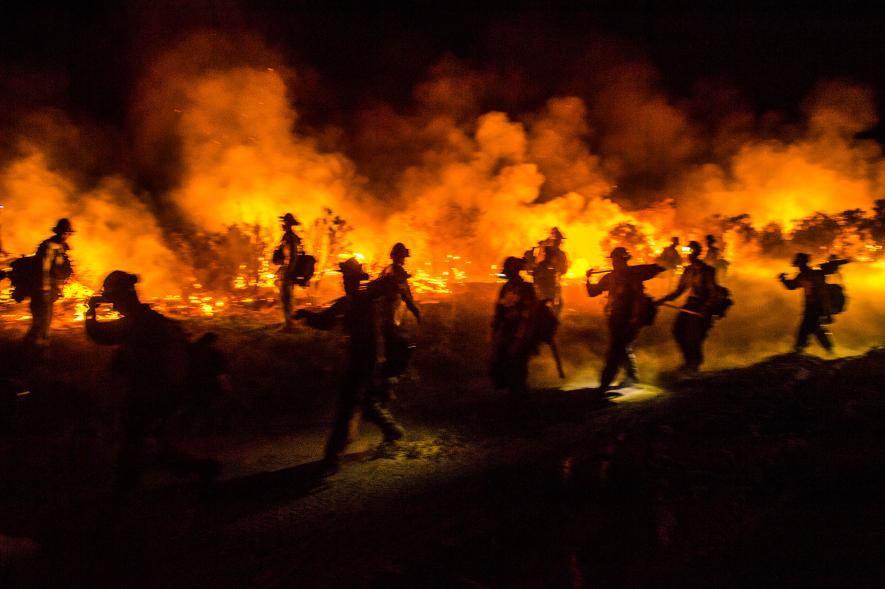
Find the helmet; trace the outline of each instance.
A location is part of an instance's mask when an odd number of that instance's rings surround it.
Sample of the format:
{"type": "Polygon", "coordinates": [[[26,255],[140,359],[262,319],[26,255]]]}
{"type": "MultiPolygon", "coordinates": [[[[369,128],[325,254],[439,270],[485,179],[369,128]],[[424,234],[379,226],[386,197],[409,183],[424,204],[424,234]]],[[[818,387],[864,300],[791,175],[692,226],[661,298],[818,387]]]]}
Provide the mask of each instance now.
{"type": "Polygon", "coordinates": [[[138,280],[138,276],[119,270],[115,270],[108,275],[103,282],[102,297],[111,302],[118,300],[120,296],[134,291],[134,286],[138,280]]]}
{"type": "Polygon", "coordinates": [[[675,236],[671,237],[671,243],[674,245],[678,246],[680,242],[680,238],[678,236],[675,236]]]}
{"type": "Polygon", "coordinates": [[[362,264],[355,258],[352,257],[343,262],[339,263],[339,268],[345,279],[349,279],[368,280],[368,274],[364,272],[362,264]]]}
{"type": "Polygon", "coordinates": [[[52,230],[54,234],[60,235],[66,233],[73,233],[74,231],[71,223],[69,219],[65,218],[60,218],[52,230]]]}
{"type": "Polygon", "coordinates": [[[688,247],[690,250],[692,255],[699,256],[703,248],[699,242],[693,240],[688,243],[688,247]]]}
{"type": "Polygon", "coordinates": [[[550,237],[554,239],[558,239],[561,240],[565,239],[565,237],[559,229],[558,227],[553,227],[550,232],[550,237]]]}
{"type": "Polygon", "coordinates": [[[716,238],[711,234],[707,234],[709,235],[706,235],[705,239],[708,244],[712,244],[716,242],[716,238]]]}
{"type": "Polygon", "coordinates": [[[800,252],[795,255],[793,260],[792,265],[797,267],[800,266],[807,265],[810,260],[810,255],[806,253],[800,252]]]}
{"type": "Polygon", "coordinates": [[[397,242],[392,248],[389,254],[391,258],[404,257],[410,257],[410,252],[406,246],[402,242],[397,242]]]}
{"type": "Polygon", "coordinates": [[[627,262],[631,257],[628,251],[623,246],[618,246],[611,251],[610,256],[613,259],[620,259],[627,262]]]}
{"type": "Polygon", "coordinates": [[[525,260],[521,258],[511,256],[506,258],[502,265],[502,272],[505,276],[510,277],[518,275],[520,271],[524,269],[525,265],[525,260]]]}
{"type": "Polygon", "coordinates": [[[295,218],[293,214],[287,212],[284,216],[279,217],[285,227],[298,226],[302,224],[295,218]]]}

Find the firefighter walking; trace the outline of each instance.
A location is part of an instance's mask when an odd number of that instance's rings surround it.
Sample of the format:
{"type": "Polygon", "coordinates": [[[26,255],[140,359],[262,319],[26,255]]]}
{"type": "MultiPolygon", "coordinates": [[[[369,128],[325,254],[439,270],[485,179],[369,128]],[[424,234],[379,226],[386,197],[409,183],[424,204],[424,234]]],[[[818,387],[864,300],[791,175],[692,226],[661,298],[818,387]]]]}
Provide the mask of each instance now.
{"type": "Polygon", "coordinates": [[[408,280],[410,276],[404,267],[406,258],[410,256],[410,252],[404,244],[397,242],[390,251],[391,264],[386,267],[371,287],[381,293],[380,307],[381,330],[384,346],[384,361],[382,367],[382,376],[386,387],[392,386],[395,381],[408,370],[409,360],[414,346],[402,326],[402,305],[411,313],[417,322],[421,321],[420,311],[414,300],[408,280]]]}
{"type": "Polygon", "coordinates": [[[838,285],[827,285],[826,276],[837,272],[840,266],[848,262],[845,260],[832,260],[821,264],[819,268],[812,268],[809,264],[810,258],[809,254],[800,252],[795,255],[792,265],[800,271],[794,278],[787,278],[785,273],[778,274],[779,281],[789,290],[803,289],[804,295],[804,307],[794,346],[794,352],[801,353],[806,349],[810,335],[814,335],[822,347],[830,354],[834,349],[828,333],[823,326],[826,323],[831,323],[833,314],[841,309],[834,309],[829,287],[838,285]]]}
{"type": "Polygon", "coordinates": [[[135,289],[137,276],[118,270],[109,274],[104,280],[102,294],[90,299],[85,321],[86,334],[94,343],[117,347],[111,368],[126,388],[123,442],[116,468],[116,495],[122,499],[133,490],[147,462],[149,438],[156,440],[156,461],[172,470],[197,474],[206,482],[216,475],[219,466],[213,460],[193,457],[180,450],[169,440],[168,420],[180,407],[182,400],[186,398],[189,372],[189,342],[186,334],[180,325],[140,302],[135,289]],[[109,321],[99,321],[96,316],[97,306],[109,302],[122,317],[109,321]]]}
{"type": "Polygon", "coordinates": [[[655,264],[628,266],[630,256],[625,248],[618,246],[611,251],[612,270],[604,275],[597,284],[592,283],[590,277],[597,272],[592,268],[587,271],[586,291],[591,298],[608,291],[608,302],[606,308],[608,319],[609,342],[604,365],[601,375],[599,389],[604,392],[611,384],[621,368],[625,370],[625,378],[622,384],[627,385],[638,382],[639,378],[632,346],[642,327],[653,323],[656,309],[651,299],[644,291],[644,282],[658,275],[664,268],[655,264]]]}
{"type": "Polygon", "coordinates": [[[703,361],[702,347],[713,322],[713,314],[719,294],[714,268],[700,259],[702,248],[698,241],[691,241],[688,245],[690,252],[688,259],[689,263],[684,269],[676,289],[658,300],[656,304],[660,305],[677,299],[688,290],[689,296],[673,323],[673,334],[683,357],[682,371],[688,373],[696,373],[703,361]]]}

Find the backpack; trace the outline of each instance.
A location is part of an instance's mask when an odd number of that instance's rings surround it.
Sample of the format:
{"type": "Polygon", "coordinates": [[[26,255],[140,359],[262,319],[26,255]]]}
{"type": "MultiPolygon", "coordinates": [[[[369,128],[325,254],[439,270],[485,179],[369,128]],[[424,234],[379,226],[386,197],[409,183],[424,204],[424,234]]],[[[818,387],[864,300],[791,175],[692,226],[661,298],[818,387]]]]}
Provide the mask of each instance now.
{"type": "Polygon", "coordinates": [[[716,296],[715,303],[711,309],[713,316],[720,318],[725,317],[729,308],[734,304],[734,301],[732,300],[730,290],[724,286],[716,285],[716,296]]]}
{"type": "Polygon", "coordinates": [[[302,253],[298,255],[295,263],[294,274],[295,274],[294,279],[295,283],[303,287],[308,286],[310,280],[314,274],[316,265],[316,259],[314,256],[302,253]]]}
{"type": "Polygon", "coordinates": [[[839,284],[834,284],[826,283],[826,289],[829,305],[829,314],[838,314],[844,312],[846,305],[846,298],[843,286],[839,284]]]}
{"type": "Polygon", "coordinates": [[[26,298],[30,297],[39,290],[41,274],[40,262],[36,255],[19,257],[11,263],[11,270],[6,274],[10,278],[13,289],[12,297],[16,302],[20,303],[26,298]]]}
{"type": "Polygon", "coordinates": [[[275,265],[283,265],[285,262],[285,256],[282,244],[273,250],[271,262],[275,265]]]}

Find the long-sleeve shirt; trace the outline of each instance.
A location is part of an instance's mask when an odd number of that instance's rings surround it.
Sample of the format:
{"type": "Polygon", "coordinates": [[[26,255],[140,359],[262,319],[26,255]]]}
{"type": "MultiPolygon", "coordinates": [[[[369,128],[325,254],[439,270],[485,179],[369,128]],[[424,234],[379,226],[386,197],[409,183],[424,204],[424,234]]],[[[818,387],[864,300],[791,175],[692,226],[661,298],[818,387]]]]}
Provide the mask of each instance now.
{"type": "Polygon", "coordinates": [[[608,300],[607,309],[611,319],[627,320],[636,318],[644,295],[644,282],[652,278],[665,269],[657,264],[644,264],[615,269],[602,277],[597,284],[586,282],[587,296],[594,297],[608,291],[608,300]]]}
{"type": "Polygon", "coordinates": [[[826,312],[829,306],[829,299],[826,287],[826,275],[832,274],[838,271],[838,266],[846,262],[836,261],[841,263],[829,262],[821,265],[820,270],[806,266],[802,267],[797,275],[791,279],[781,276],[781,283],[789,290],[803,289],[805,308],[818,308],[826,312]]]}
{"type": "Polygon", "coordinates": [[[667,269],[673,270],[682,263],[682,258],[677,250],[677,246],[673,245],[670,245],[663,250],[656,260],[657,263],[667,269]]]}
{"type": "Polygon", "coordinates": [[[394,263],[386,267],[374,282],[375,286],[371,287],[381,291],[381,317],[383,326],[394,326],[399,324],[399,310],[402,302],[406,307],[417,319],[420,313],[412,295],[408,280],[410,276],[402,265],[394,263]]]}
{"type": "Polygon", "coordinates": [[[539,257],[537,259],[532,273],[539,298],[544,299],[551,299],[556,297],[562,275],[568,270],[568,259],[566,253],[557,247],[547,246],[541,248],[539,257]]]}
{"type": "Polygon", "coordinates": [[[67,256],[68,247],[61,237],[57,235],[43,241],[38,247],[36,254],[40,264],[40,288],[44,294],[57,293],[69,273],[70,268],[67,256]]]}
{"type": "Polygon", "coordinates": [[[281,239],[279,247],[282,251],[284,260],[281,269],[282,274],[284,279],[294,279],[296,271],[297,260],[301,238],[289,228],[284,233],[281,239]]]}

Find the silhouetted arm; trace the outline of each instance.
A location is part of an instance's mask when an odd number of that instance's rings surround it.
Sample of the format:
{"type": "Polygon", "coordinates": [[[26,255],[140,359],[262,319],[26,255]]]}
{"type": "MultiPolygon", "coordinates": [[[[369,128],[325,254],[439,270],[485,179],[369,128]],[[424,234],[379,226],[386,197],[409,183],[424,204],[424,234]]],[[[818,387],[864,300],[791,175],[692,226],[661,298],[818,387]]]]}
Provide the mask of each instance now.
{"type": "Polygon", "coordinates": [[[690,275],[690,271],[686,270],[682,274],[675,290],[661,298],[655,303],[659,304],[674,300],[682,295],[688,287],[688,282],[690,275]]]}
{"type": "Polygon", "coordinates": [[[589,276],[587,277],[586,288],[588,296],[595,297],[609,290],[610,274],[606,274],[600,279],[598,283],[594,284],[590,282],[589,276]]]}
{"type": "Polygon", "coordinates": [[[407,279],[404,279],[401,284],[399,289],[401,298],[410,312],[414,315],[415,319],[419,322],[421,322],[420,311],[412,295],[410,287],[407,279]]]}
{"type": "Polygon", "coordinates": [[[782,273],[778,276],[783,285],[789,290],[794,290],[800,287],[798,277],[799,279],[799,275],[792,279],[786,278],[786,273],[782,273]]]}

